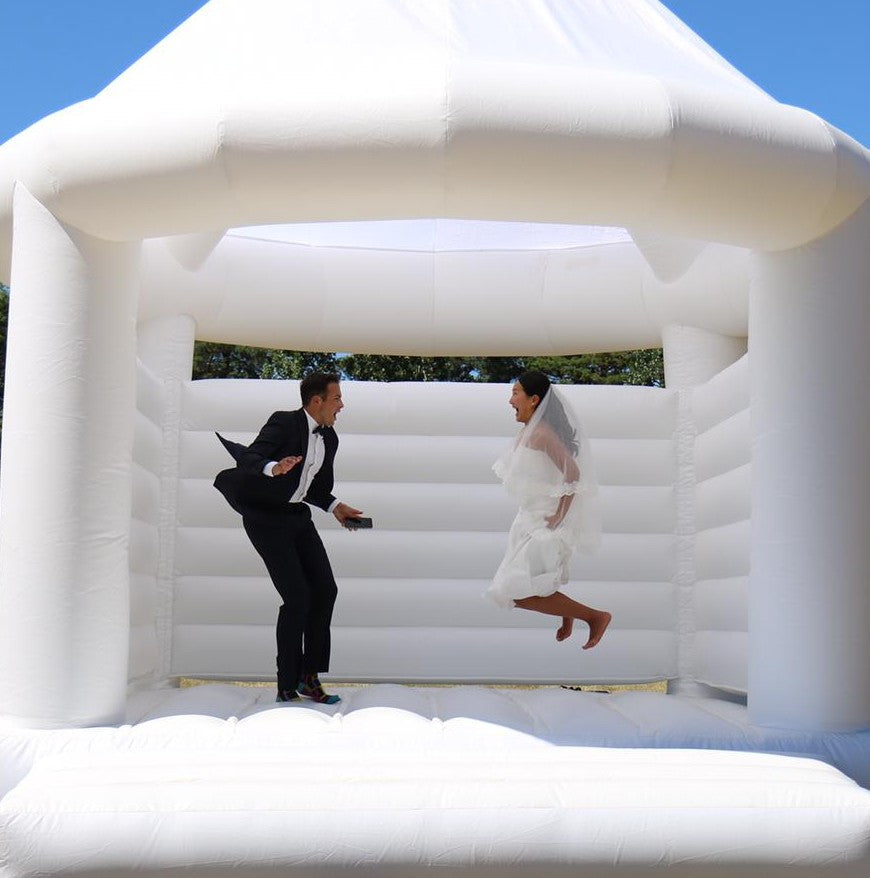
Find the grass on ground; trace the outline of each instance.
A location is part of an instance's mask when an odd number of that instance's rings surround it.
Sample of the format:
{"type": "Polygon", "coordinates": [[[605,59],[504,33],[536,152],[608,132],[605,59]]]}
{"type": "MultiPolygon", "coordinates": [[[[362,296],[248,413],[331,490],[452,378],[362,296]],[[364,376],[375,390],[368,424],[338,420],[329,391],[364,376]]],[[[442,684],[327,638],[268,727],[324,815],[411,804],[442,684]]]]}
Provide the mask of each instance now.
{"type": "MultiPolygon", "coordinates": [[[[488,685],[488,688],[507,689],[570,688],[568,689],[597,692],[637,691],[650,691],[666,694],[667,688],[666,680],[645,683],[627,684],[499,684],[488,685]]],[[[275,688],[275,681],[254,681],[212,680],[197,678],[179,678],[179,687],[186,688],[216,682],[232,685],[251,687],[275,688]]],[[[414,688],[447,687],[470,685],[466,683],[420,683],[398,683],[414,688]]],[[[370,683],[345,683],[329,680],[329,688],[336,689],[343,687],[356,687],[374,685],[370,683]]]]}

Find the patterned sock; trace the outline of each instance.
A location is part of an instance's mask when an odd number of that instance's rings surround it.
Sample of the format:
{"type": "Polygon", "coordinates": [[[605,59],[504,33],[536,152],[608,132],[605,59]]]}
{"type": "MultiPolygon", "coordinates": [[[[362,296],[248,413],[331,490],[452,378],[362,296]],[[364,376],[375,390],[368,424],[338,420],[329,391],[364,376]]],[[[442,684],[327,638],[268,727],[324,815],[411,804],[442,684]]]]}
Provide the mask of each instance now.
{"type": "Polygon", "coordinates": [[[313,674],[305,674],[297,687],[297,692],[301,695],[321,704],[336,704],[341,700],[339,696],[325,693],[320,682],[317,673],[313,674]]]}

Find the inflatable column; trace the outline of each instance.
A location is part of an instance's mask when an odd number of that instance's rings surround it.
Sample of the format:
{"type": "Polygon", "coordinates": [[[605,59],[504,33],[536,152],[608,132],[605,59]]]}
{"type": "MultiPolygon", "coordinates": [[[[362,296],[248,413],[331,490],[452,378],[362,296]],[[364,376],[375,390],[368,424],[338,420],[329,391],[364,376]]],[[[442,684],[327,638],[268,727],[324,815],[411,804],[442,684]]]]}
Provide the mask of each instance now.
{"type": "Polygon", "coordinates": [[[160,504],[157,524],[158,542],[156,629],[160,653],[159,678],[165,680],[169,675],[171,664],[173,602],[175,581],[175,544],[178,521],[178,502],[183,385],[191,379],[196,326],[195,321],[186,315],[154,319],[139,326],[138,353],[140,361],[161,383],[163,388],[160,426],[162,434],[160,480],[160,504]]]}
{"type": "Polygon", "coordinates": [[[695,574],[694,557],[695,522],[694,500],[695,488],[694,451],[695,429],[691,403],[691,388],[707,381],[746,353],[746,341],[690,326],[670,325],[663,328],[662,335],[666,387],[679,393],[675,443],[677,470],[675,485],[676,519],[676,570],[678,634],[678,679],[669,681],[668,691],[673,694],[696,696],[707,694],[707,690],[695,683],[693,658],[695,629],[694,596],[695,574]]]}
{"type": "Polygon", "coordinates": [[[662,331],[665,378],[665,384],[669,389],[684,390],[704,383],[735,362],[747,352],[747,339],[728,336],[695,327],[679,325],[668,325],[662,331]]]}
{"type": "Polygon", "coordinates": [[[0,711],[8,720],[32,727],[82,726],[116,722],[124,717],[129,629],[128,545],[130,521],[130,475],[135,397],[135,315],[139,244],[103,242],[63,225],[19,183],[14,195],[14,228],[10,318],[0,501],[0,711]]]}
{"type": "Polygon", "coordinates": [[[870,208],[870,202],[829,235],[796,250],[756,255],[751,286],[749,347],[753,462],[751,564],[749,587],[749,708],[751,720],[760,724],[823,731],[844,731],[870,727],[870,435],[870,208]]]}

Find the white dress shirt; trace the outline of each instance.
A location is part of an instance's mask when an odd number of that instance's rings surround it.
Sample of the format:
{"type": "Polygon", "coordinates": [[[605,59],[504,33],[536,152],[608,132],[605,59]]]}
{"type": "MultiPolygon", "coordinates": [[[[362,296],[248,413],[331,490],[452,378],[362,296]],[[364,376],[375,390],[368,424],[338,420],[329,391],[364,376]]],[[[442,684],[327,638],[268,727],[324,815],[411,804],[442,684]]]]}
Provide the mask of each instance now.
{"type": "MultiPolygon", "coordinates": [[[[308,424],[308,449],[303,462],[298,487],[288,502],[295,503],[302,502],[314,477],[320,469],[325,459],[325,447],[322,435],[313,431],[318,427],[318,423],[303,408],[308,424]]],[[[273,477],[272,469],[278,461],[269,461],[262,470],[265,475],[273,477]]],[[[332,512],[340,501],[336,500],[329,506],[327,511],[332,512]]]]}

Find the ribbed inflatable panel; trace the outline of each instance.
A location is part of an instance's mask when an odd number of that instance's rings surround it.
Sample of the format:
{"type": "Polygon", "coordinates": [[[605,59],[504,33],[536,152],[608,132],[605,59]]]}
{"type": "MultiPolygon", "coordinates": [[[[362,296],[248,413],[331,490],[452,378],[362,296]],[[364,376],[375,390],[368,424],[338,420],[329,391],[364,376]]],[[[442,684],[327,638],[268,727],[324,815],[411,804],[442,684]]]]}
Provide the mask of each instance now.
{"type": "Polygon", "coordinates": [[[165,399],[161,383],[140,362],[137,372],[137,408],[135,412],[132,482],[132,514],[130,536],[130,641],[128,677],[132,683],[152,680],[159,672],[161,664],[157,632],[159,537],[161,474],[163,467],[163,438],[161,424],[165,407],[165,399]]]}
{"type": "Polygon", "coordinates": [[[692,403],[697,431],[694,460],[696,477],[695,514],[697,527],[695,549],[695,609],[694,670],[698,682],[730,692],[745,693],[747,689],[747,592],[749,568],[750,498],[749,378],[748,356],[744,357],[693,392],[692,403]]]}
{"type": "MultiPolygon", "coordinates": [[[[506,385],[344,383],[345,408],[336,424],[341,441],[336,462],[336,496],[362,509],[375,520],[372,532],[348,533],[328,514],[312,510],[338,579],[339,595],[334,618],[332,676],[337,679],[518,682],[640,681],[671,678],[676,672],[676,615],[674,587],[674,393],[659,388],[566,386],[562,389],[578,411],[593,447],[601,489],[604,535],[599,553],[574,556],[568,592],[577,599],[612,610],[615,620],[604,642],[592,652],[580,651],[583,635],[558,645],[554,636],[558,619],[498,608],[482,596],[502,556],[515,507],[491,471],[491,464],[517,431],[506,385]]],[[[211,485],[216,473],[232,463],[213,431],[248,443],[273,411],[299,407],[297,381],[196,381],[184,385],[173,566],[175,577],[171,674],[223,678],[270,678],[274,673],[274,627],[279,600],[235,513],[211,485]]]]}

